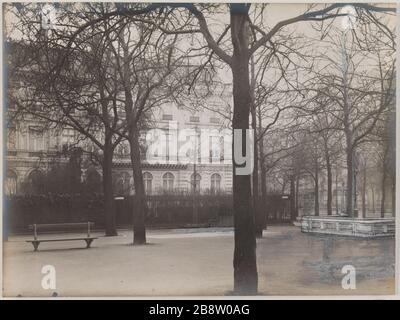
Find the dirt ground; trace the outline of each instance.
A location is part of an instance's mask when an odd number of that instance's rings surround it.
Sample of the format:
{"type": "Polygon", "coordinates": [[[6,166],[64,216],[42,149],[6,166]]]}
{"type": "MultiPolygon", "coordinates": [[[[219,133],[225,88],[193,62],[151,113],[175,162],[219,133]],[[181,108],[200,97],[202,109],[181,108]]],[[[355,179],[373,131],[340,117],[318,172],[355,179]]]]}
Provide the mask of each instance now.
{"type": "MultiPolygon", "coordinates": [[[[132,246],[132,232],[122,229],[117,237],[103,237],[101,233],[90,249],[84,249],[84,241],[41,243],[38,252],[33,252],[32,244],[24,242],[32,236],[11,236],[4,245],[3,258],[3,295],[29,297],[41,296],[48,297],[55,295],[63,297],[114,296],[213,296],[228,295],[233,286],[233,230],[228,228],[204,229],[148,230],[148,244],[143,246],[132,246]],[[55,266],[56,276],[56,289],[43,289],[41,284],[44,276],[41,268],[46,265],[55,266]]],[[[259,295],[394,295],[395,285],[395,239],[357,239],[329,236],[318,236],[301,233],[296,226],[271,226],[264,233],[264,237],[257,240],[259,295]],[[356,289],[344,290],[341,285],[344,275],[341,271],[344,265],[353,265],[356,272],[356,289]]]]}

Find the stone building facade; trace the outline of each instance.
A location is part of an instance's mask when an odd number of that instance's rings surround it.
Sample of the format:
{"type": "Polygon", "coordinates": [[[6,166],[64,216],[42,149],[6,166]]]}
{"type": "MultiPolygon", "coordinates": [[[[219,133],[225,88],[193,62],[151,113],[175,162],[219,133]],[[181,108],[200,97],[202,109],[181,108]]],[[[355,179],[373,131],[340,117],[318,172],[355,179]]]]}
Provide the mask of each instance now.
{"type": "MultiPolygon", "coordinates": [[[[147,194],[159,194],[171,192],[178,193],[186,193],[194,191],[202,193],[215,192],[230,193],[232,188],[232,166],[229,157],[223,157],[223,144],[229,143],[226,137],[226,125],[223,119],[210,111],[195,112],[184,109],[171,104],[158,109],[154,112],[152,122],[154,128],[142,133],[144,140],[150,131],[165,133],[164,139],[159,139],[157,149],[150,162],[145,151],[142,155],[143,176],[147,194]],[[191,140],[197,147],[188,150],[184,161],[180,158],[179,149],[183,142],[187,144],[191,140]],[[203,131],[211,133],[212,137],[206,136],[207,142],[200,139],[203,131]],[[182,132],[186,140],[182,142],[182,132]],[[207,144],[205,153],[203,143],[207,144]],[[219,143],[212,143],[213,139],[219,143]],[[197,137],[191,137],[195,133],[197,137]]],[[[79,145],[84,150],[81,171],[81,178],[83,182],[91,175],[97,175],[97,180],[101,181],[101,168],[94,166],[87,159],[91,146],[86,139],[76,144],[79,135],[71,128],[56,129],[50,128],[36,119],[25,117],[23,121],[18,121],[7,128],[6,175],[4,181],[5,195],[29,193],[29,186],[35,179],[39,179],[56,164],[65,164],[69,161],[63,154],[62,150],[72,144],[79,145]]],[[[134,194],[134,187],[128,141],[122,141],[116,148],[114,156],[114,191],[116,196],[134,194]]],[[[144,151],[147,147],[145,139],[144,144],[144,151]]]]}

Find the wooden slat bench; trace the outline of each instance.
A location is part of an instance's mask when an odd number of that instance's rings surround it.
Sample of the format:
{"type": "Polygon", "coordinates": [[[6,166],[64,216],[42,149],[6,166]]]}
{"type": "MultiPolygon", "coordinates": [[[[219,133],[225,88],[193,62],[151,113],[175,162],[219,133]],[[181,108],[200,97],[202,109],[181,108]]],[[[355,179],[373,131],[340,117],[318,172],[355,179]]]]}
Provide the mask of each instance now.
{"type": "Polygon", "coordinates": [[[29,229],[34,231],[33,232],[34,239],[25,241],[33,244],[34,251],[37,251],[40,243],[43,242],[68,241],[73,241],[82,240],[86,242],[86,248],[90,248],[91,243],[98,238],[90,236],[90,231],[94,224],[93,222],[86,222],[82,223],[67,223],[45,224],[37,224],[29,225],[29,229]],[[74,237],[52,238],[54,239],[49,238],[39,239],[38,236],[38,231],[62,231],[83,229],[83,228],[87,229],[87,235],[80,237],[74,237]]]}

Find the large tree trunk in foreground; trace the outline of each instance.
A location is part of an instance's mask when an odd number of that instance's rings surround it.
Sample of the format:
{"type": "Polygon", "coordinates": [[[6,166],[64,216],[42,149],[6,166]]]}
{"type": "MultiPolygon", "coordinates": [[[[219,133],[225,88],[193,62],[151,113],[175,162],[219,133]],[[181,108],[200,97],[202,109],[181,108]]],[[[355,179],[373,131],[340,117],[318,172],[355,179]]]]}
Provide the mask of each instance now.
{"type": "Polygon", "coordinates": [[[133,170],[133,174],[135,190],[135,197],[136,201],[133,210],[133,229],[134,237],[133,244],[138,245],[146,244],[145,218],[147,211],[146,194],[145,194],[143,178],[142,172],[140,151],[139,138],[139,132],[136,127],[130,129],[129,136],[130,151],[131,157],[131,162],[133,170]]]}
{"type": "Polygon", "coordinates": [[[113,190],[112,171],[112,166],[113,152],[112,148],[105,143],[103,157],[102,172],[103,170],[103,189],[104,197],[105,219],[105,236],[115,236],[117,235],[115,215],[114,196],[113,190]]]}
{"type": "MultiPolygon", "coordinates": [[[[251,185],[251,175],[236,175],[237,166],[234,158],[233,163],[233,202],[235,239],[234,258],[233,262],[234,268],[234,290],[235,294],[248,295],[257,294],[258,280],[256,258],[256,242],[254,220],[254,216],[252,208],[251,185]]],[[[248,28],[248,16],[247,12],[231,10],[231,28],[233,47],[234,48],[231,68],[233,77],[233,91],[234,107],[232,124],[234,129],[242,129],[244,134],[249,127],[249,115],[251,103],[249,75],[248,28]]],[[[236,145],[233,138],[233,154],[236,147],[246,151],[246,141],[242,134],[242,145],[236,145]]]]}
{"type": "MultiPolygon", "coordinates": [[[[147,205],[142,172],[141,159],[141,154],[139,141],[140,135],[138,124],[140,121],[140,114],[143,110],[146,100],[141,100],[139,99],[134,103],[132,92],[130,91],[132,86],[131,81],[131,72],[130,67],[125,67],[123,71],[124,75],[125,110],[128,126],[128,139],[130,147],[130,154],[135,190],[135,201],[132,214],[133,226],[133,245],[139,245],[146,244],[145,218],[147,213],[147,205]]],[[[127,66],[131,63],[128,46],[124,45],[124,65],[127,66]]]]}

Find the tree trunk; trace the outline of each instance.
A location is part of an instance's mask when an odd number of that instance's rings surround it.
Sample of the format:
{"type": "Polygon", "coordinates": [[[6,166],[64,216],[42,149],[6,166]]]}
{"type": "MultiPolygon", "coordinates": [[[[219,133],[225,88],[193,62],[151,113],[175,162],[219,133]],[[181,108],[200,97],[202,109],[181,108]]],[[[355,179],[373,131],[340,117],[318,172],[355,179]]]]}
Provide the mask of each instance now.
{"type": "Polygon", "coordinates": [[[381,188],[382,191],[381,196],[381,207],[380,211],[381,215],[381,218],[384,218],[385,216],[385,211],[386,193],[386,172],[384,167],[382,175],[381,188]]]}
{"type": "Polygon", "coordinates": [[[345,44],[345,40],[343,37],[342,58],[342,76],[343,74],[342,83],[343,88],[342,93],[343,95],[344,129],[346,144],[346,159],[347,169],[346,204],[346,214],[350,217],[354,217],[354,201],[353,197],[354,179],[354,169],[353,164],[354,150],[353,132],[351,128],[351,124],[350,119],[351,108],[349,100],[348,90],[349,86],[348,81],[348,65],[347,61],[348,59],[345,44]]]}
{"type": "Polygon", "coordinates": [[[297,218],[299,215],[299,186],[300,178],[298,173],[296,176],[295,194],[295,217],[297,218]]]}
{"type": "Polygon", "coordinates": [[[136,201],[133,207],[132,217],[133,225],[133,245],[139,245],[146,244],[145,218],[147,213],[147,205],[142,172],[140,146],[139,142],[140,134],[138,124],[141,118],[138,114],[144,107],[146,101],[144,97],[143,100],[137,99],[135,104],[133,101],[133,96],[131,90],[132,85],[131,82],[131,71],[129,67],[131,56],[129,53],[128,46],[124,45],[124,64],[123,73],[125,102],[125,111],[128,128],[128,137],[130,148],[130,155],[133,174],[136,201]]]}
{"type": "Polygon", "coordinates": [[[315,169],[314,186],[314,206],[315,216],[319,216],[319,171],[318,160],[317,160],[315,165],[315,169]]]}
{"type": "Polygon", "coordinates": [[[336,206],[336,215],[339,215],[339,202],[338,185],[338,170],[337,165],[336,163],[335,178],[335,194],[336,202],[335,200],[336,206]]]}
{"type": "Polygon", "coordinates": [[[384,150],[382,162],[382,171],[381,190],[382,190],[381,197],[381,218],[384,218],[385,214],[386,194],[386,187],[388,175],[389,155],[389,146],[390,145],[386,144],[384,150]]]}
{"type": "Polygon", "coordinates": [[[392,198],[392,217],[395,217],[396,209],[396,186],[395,177],[396,176],[392,177],[392,196],[391,194],[392,198]]]}
{"type": "Polygon", "coordinates": [[[362,196],[362,218],[366,218],[366,196],[367,188],[366,190],[367,182],[367,170],[366,163],[365,161],[363,168],[363,179],[362,196]]]}
{"type": "Polygon", "coordinates": [[[102,167],[103,175],[103,189],[104,197],[105,219],[105,236],[115,236],[117,235],[115,215],[114,196],[113,190],[112,169],[113,151],[110,145],[111,141],[107,142],[107,138],[104,146],[103,161],[102,167]]]}
{"type": "Polygon", "coordinates": [[[348,146],[347,148],[346,157],[347,171],[346,202],[346,213],[349,217],[353,217],[354,215],[354,211],[353,192],[353,182],[354,175],[353,158],[353,154],[352,150],[348,150],[352,148],[348,146]]]}
{"type": "Polygon", "coordinates": [[[374,216],[375,214],[375,193],[373,185],[371,189],[372,193],[372,209],[374,216]]]}
{"type": "MultiPolygon", "coordinates": [[[[238,166],[234,158],[234,151],[236,147],[246,151],[246,140],[242,137],[242,145],[236,145],[234,138],[233,141],[233,202],[235,239],[234,258],[233,262],[234,268],[234,290],[235,294],[246,295],[257,294],[258,280],[256,258],[256,242],[254,220],[254,216],[251,197],[251,175],[237,175],[236,172],[238,166]]],[[[232,126],[234,130],[240,129],[244,131],[249,128],[249,115],[251,102],[249,75],[249,68],[248,39],[249,35],[248,20],[248,15],[247,11],[237,10],[231,10],[231,28],[233,47],[233,54],[231,67],[233,78],[233,94],[234,106],[232,126]]]]}
{"type": "Polygon", "coordinates": [[[295,188],[295,176],[293,175],[291,175],[290,180],[290,212],[291,220],[294,221],[296,217],[296,212],[295,214],[296,209],[295,204],[295,193],[296,195],[295,188]]]}
{"type": "Polygon", "coordinates": [[[136,206],[134,206],[133,219],[133,230],[134,236],[133,245],[141,245],[146,243],[145,217],[147,212],[147,208],[146,197],[144,186],[141,163],[140,149],[139,140],[139,132],[136,126],[132,126],[129,131],[129,138],[131,161],[133,172],[135,191],[136,206]]]}
{"type": "Polygon", "coordinates": [[[329,154],[327,150],[325,156],[326,160],[327,174],[327,212],[328,216],[331,216],[332,214],[332,183],[333,185],[332,176],[332,167],[330,159],[330,155],[329,154]]]}

